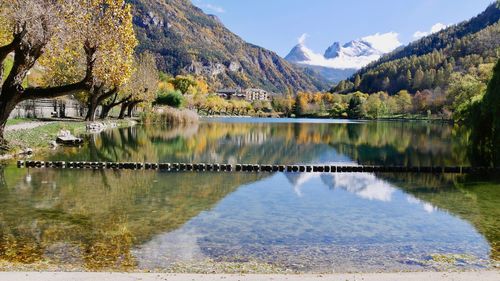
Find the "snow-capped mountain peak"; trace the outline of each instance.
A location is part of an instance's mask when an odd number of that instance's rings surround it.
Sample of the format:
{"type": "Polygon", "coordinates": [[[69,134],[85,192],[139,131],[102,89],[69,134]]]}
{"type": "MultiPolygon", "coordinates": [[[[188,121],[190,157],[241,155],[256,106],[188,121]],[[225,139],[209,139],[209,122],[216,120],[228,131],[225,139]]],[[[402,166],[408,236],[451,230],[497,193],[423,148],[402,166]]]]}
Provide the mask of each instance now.
{"type": "Polygon", "coordinates": [[[361,40],[354,40],[342,46],[342,47],[340,51],[342,53],[346,56],[355,57],[369,56],[376,55],[381,55],[384,53],[383,52],[374,48],[371,43],[361,40]]]}
{"type": "Polygon", "coordinates": [[[398,33],[389,32],[384,34],[379,33],[348,42],[342,46],[337,41],[327,49],[324,55],[318,54],[308,48],[305,44],[305,36],[302,36],[299,42],[285,58],[287,60],[291,62],[304,65],[325,67],[335,69],[359,69],[378,59],[384,54],[393,50],[402,44],[398,40],[398,33]]]}

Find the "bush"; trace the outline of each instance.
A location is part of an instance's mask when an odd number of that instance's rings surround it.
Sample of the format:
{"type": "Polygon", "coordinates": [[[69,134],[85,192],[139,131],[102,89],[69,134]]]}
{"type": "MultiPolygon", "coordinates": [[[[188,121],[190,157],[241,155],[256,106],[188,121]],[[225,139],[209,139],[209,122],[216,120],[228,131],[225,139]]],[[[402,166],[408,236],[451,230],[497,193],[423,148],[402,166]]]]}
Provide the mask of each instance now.
{"type": "Polygon", "coordinates": [[[155,105],[165,105],[176,108],[180,108],[184,103],[184,97],[180,91],[171,91],[164,93],[160,93],[157,97],[155,101],[155,105]]]}

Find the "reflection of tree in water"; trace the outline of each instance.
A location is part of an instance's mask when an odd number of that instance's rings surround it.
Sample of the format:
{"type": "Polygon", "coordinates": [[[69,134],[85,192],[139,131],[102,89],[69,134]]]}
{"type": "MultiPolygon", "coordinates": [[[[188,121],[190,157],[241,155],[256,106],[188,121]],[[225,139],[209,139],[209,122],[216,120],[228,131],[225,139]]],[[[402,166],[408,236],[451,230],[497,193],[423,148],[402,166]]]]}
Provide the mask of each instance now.
{"type": "Polygon", "coordinates": [[[153,126],[143,126],[107,131],[96,137],[79,153],[71,155],[57,154],[54,159],[69,159],[88,160],[89,154],[93,161],[131,161],[194,162],[231,162],[272,164],[277,163],[283,164],[306,163],[327,151],[329,147],[361,164],[414,165],[465,165],[469,162],[464,148],[467,144],[467,137],[449,125],[403,122],[368,122],[364,123],[319,124],[283,123],[268,124],[238,123],[205,123],[183,127],[172,128],[153,126]]]}
{"type": "Polygon", "coordinates": [[[472,223],[479,232],[488,240],[491,247],[491,258],[500,262],[500,219],[500,189],[500,180],[498,176],[491,178],[486,177],[468,176],[433,175],[427,174],[420,175],[416,174],[385,174],[380,176],[385,178],[399,187],[419,199],[428,202],[437,207],[447,211],[472,223]]]}
{"type": "Polygon", "coordinates": [[[347,155],[361,164],[390,165],[458,165],[469,164],[464,148],[467,144],[466,137],[461,136],[460,132],[448,125],[381,122],[381,123],[370,122],[361,125],[357,124],[342,124],[338,127],[345,127],[345,129],[338,128],[334,133],[336,137],[327,142],[340,153],[347,155]]]}
{"type": "Polygon", "coordinates": [[[4,173],[5,174],[3,166],[0,165],[0,189],[6,188],[7,186],[5,177],[4,173]]]}
{"type": "MultiPolygon", "coordinates": [[[[157,234],[176,229],[201,212],[209,209],[239,186],[260,179],[266,175],[234,174],[158,174],[153,172],[111,171],[33,171],[31,184],[20,178],[6,188],[0,189],[0,208],[7,211],[0,213],[0,260],[30,262],[61,259],[60,264],[68,260],[88,269],[125,269],[136,265],[129,250],[157,234]],[[62,252],[74,258],[61,258],[62,252]]],[[[334,149],[340,153],[346,155],[362,164],[441,163],[458,164],[468,162],[462,147],[463,138],[449,127],[429,124],[393,123],[331,124],[239,124],[203,123],[196,127],[178,128],[138,127],[106,131],[95,137],[80,151],[69,149],[50,157],[57,160],[89,160],[96,161],[207,162],[278,163],[307,163],[334,149]]],[[[474,221],[490,220],[488,216],[482,213],[474,221]]],[[[410,193],[426,201],[417,188],[410,193]]],[[[436,180],[431,176],[428,181],[436,180]]]]}
{"type": "Polygon", "coordinates": [[[195,177],[176,174],[158,174],[153,172],[111,171],[46,171],[36,170],[32,172],[33,181],[27,182],[20,177],[10,189],[0,189],[0,207],[6,211],[0,214],[0,260],[11,262],[34,263],[41,261],[58,264],[68,264],[84,269],[125,269],[135,267],[135,261],[131,253],[131,248],[151,239],[154,235],[176,229],[201,212],[209,209],[239,186],[259,179],[259,175],[238,175],[232,178],[221,174],[201,174],[195,177]]]}

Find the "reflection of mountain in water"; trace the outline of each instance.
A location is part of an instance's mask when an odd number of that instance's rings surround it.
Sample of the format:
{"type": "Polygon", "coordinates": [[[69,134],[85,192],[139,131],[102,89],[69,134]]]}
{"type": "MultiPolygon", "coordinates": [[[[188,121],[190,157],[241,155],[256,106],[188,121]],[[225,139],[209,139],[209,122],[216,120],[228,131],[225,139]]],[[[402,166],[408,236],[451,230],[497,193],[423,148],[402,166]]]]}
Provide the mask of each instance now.
{"type": "Polygon", "coordinates": [[[264,263],[275,263],[291,269],[319,271],[328,270],[375,270],[381,267],[388,269],[418,270],[419,266],[404,261],[423,258],[431,253],[467,253],[482,258],[488,256],[488,245],[482,236],[466,222],[437,209],[411,195],[404,193],[386,181],[378,179],[373,175],[363,174],[330,175],[326,174],[277,174],[240,188],[219,202],[213,209],[201,213],[178,229],[154,236],[150,241],[136,247],[133,252],[138,260],[139,268],[169,268],[177,263],[188,264],[207,259],[222,261],[254,260],[264,263]],[[297,183],[302,194],[296,195],[297,183]]]}
{"type": "MultiPolygon", "coordinates": [[[[377,178],[375,174],[365,173],[287,173],[286,176],[291,185],[298,196],[302,196],[302,188],[308,184],[309,182],[319,178],[323,184],[331,190],[339,189],[344,190],[366,200],[376,200],[386,202],[391,202],[393,193],[399,188],[382,179],[377,178]]],[[[435,207],[428,203],[420,200],[411,195],[407,195],[407,201],[410,203],[420,205],[428,212],[434,211],[435,207]]],[[[326,165],[336,165],[339,163],[323,163],[326,165]]]]}
{"type": "MultiPolygon", "coordinates": [[[[136,262],[131,249],[151,241],[153,249],[158,235],[167,232],[177,235],[167,244],[193,244],[191,237],[200,235],[198,229],[186,236],[180,231],[186,223],[214,209],[243,186],[252,183],[274,186],[275,182],[266,182],[274,177],[270,174],[162,174],[143,172],[120,172],[30,171],[31,181],[25,181],[27,171],[7,168],[4,184],[0,178],[0,230],[0,260],[22,262],[45,261],[62,242],[70,245],[83,268],[96,269],[134,267],[136,262]]],[[[198,126],[173,129],[153,127],[139,127],[107,131],[93,137],[83,149],[68,148],[50,155],[50,159],[59,160],[185,162],[300,163],[406,163],[410,158],[419,163],[466,163],[467,159],[461,145],[460,135],[453,134],[450,128],[431,125],[394,124],[390,123],[334,124],[235,124],[203,123],[198,126]]],[[[405,195],[405,202],[427,212],[436,210],[430,203],[464,217],[480,228],[492,243],[498,241],[498,230],[492,229],[495,221],[484,206],[498,211],[498,203],[487,196],[488,192],[460,192],[453,186],[439,193],[425,185],[417,189],[408,189],[411,195],[405,195]],[[446,202],[450,192],[458,203],[453,206],[446,202]],[[457,206],[463,206],[463,210],[472,209],[472,216],[464,215],[457,206]]],[[[283,184],[291,183],[297,194],[306,194],[312,183],[321,185],[330,195],[345,192],[369,203],[392,203],[401,183],[393,184],[368,174],[287,174],[283,184]]],[[[241,207],[251,198],[239,197],[241,207]]],[[[187,255],[200,256],[198,249],[187,255]]],[[[200,253],[206,256],[206,248],[200,253]]]]}

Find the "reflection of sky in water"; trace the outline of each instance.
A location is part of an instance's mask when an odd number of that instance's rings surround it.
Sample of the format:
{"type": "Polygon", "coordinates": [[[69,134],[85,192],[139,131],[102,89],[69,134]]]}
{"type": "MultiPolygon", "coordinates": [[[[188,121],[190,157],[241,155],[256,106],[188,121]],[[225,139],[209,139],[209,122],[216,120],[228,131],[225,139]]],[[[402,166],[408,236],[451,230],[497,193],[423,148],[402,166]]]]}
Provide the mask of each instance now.
{"type": "Polygon", "coordinates": [[[164,267],[175,261],[190,261],[208,258],[227,260],[240,257],[254,258],[264,262],[276,262],[288,266],[312,270],[336,267],[358,270],[383,267],[414,268],[404,262],[411,258],[422,258],[432,253],[466,253],[475,255],[480,258],[487,258],[489,247],[485,239],[468,223],[419,200],[371,174],[276,174],[264,180],[242,187],[222,200],[214,209],[202,213],[174,232],[158,235],[149,242],[139,247],[135,252],[141,267],[164,267]]]}

